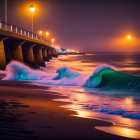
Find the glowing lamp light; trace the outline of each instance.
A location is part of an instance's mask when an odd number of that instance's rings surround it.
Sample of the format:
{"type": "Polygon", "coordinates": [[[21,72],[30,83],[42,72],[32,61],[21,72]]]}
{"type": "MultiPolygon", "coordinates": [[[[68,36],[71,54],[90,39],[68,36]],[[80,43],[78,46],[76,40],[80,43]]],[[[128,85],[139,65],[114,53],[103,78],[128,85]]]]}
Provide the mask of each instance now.
{"type": "Polygon", "coordinates": [[[46,32],[46,36],[49,36],[49,32],[46,32]]]}
{"type": "Polygon", "coordinates": [[[126,37],[130,40],[131,39],[131,35],[129,35],[126,37]]]}
{"type": "Polygon", "coordinates": [[[51,40],[53,44],[55,41],[55,39],[53,38],[51,40]]]}
{"type": "Polygon", "coordinates": [[[30,13],[33,15],[35,11],[35,8],[32,4],[29,9],[30,9],[30,13]]]}
{"type": "Polygon", "coordinates": [[[40,36],[43,32],[41,31],[39,31],[40,36]]]}

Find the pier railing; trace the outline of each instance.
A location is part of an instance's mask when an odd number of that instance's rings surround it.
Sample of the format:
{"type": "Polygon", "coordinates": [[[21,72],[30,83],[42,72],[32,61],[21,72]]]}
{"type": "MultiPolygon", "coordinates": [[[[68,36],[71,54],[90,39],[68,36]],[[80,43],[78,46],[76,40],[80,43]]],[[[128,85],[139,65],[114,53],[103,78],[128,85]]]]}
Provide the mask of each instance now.
{"type": "Polygon", "coordinates": [[[0,29],[4,29],[4,30],[12,32],[23,35],[29,37],[33,38],[34,39],[39,39],[41,41],[51,44],[50,41],[49,41],[43,37],[37,34],[36,34],[24,29],[14,25],[0,21],[0,29]]]}

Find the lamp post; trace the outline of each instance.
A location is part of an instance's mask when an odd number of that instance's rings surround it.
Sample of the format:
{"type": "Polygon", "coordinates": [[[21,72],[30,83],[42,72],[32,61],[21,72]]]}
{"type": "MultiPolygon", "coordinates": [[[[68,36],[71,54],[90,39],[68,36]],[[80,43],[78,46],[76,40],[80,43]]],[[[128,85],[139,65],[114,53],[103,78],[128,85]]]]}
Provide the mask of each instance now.
{"type": "Polygon", "coordinates": [[[47,40],[47,44],[48,42],[48,38],[50,33],[48,32],[46,32],[47,40]]]}
{"type": "Polygon", "coordinates": [[[5,28],[7,31],[7,0],[5,0],[5,28]]]}
{"type": "Polygon", "coordinates": [[[30,9],[30,12],[32,16],[32,35],[33,37],[33,25],[34,21],[33,20],[34,20],[34,16],[35,8],[32,4],[29,9],[30,9]]]}

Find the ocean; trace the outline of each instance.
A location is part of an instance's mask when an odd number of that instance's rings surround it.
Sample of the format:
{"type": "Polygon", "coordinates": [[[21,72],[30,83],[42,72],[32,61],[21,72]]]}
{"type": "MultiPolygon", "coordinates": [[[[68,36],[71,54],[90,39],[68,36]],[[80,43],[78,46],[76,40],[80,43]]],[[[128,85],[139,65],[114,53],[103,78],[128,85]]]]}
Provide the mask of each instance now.
{"type": "Polygon", "coordinates": [[[54,58],[48,62],[46,62],[46,68],[41,67],[39,70],[33,70],[22,64],[14,61],[10,63],[7,67],[7,75],[3,80],[20,80],[29,81],[34,84],[37,84],[45,86],[49,86],[49,90],[53,92],[57,92],[64,96],[69,98],[57,99],[57,100],[72,103],[62,106],[68,109],[77,111],[77,116],[88,118],[92,118],[97,119],[113,122],[115,126],[127,129],[128,132],[122,136],[137,135],[140,131],[140,53],[92,53],[94,54],[76,55],[61,55],[57,58],[54,58]]]}

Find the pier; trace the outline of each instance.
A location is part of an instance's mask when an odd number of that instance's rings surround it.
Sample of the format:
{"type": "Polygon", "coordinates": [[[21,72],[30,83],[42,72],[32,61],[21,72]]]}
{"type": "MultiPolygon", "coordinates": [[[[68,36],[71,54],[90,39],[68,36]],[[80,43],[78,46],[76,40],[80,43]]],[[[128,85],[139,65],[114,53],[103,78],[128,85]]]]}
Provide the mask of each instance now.
{"type": "Polygon", "coordinates": [[[32,67],[36,68],[40,66],[45,66],[45,63],[43,62],[47,61],[53,57],[56,57],[57,55],[56,49],[53,46],[49,41],[38,35],[26,30],[10,24],[5,24],[4,22],[0,22],[0,69],[4,70],[5,69],[7,64],[11,61],[14,60],[22,62],[32,67]]]}

